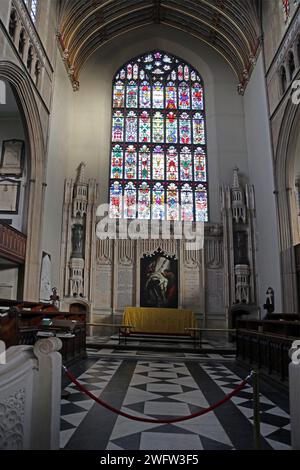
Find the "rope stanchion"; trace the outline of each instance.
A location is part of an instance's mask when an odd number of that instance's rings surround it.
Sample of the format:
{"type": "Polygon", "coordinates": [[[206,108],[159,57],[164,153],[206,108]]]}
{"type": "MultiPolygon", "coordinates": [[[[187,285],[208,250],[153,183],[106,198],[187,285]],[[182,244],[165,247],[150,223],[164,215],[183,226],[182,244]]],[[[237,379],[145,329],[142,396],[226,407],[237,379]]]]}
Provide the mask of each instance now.
{"type": "Polygon", "coordinates": [[[104,401],[96,396],[85,388],[67,368],[63,366],[64,371],[72,383],[83,393],[89,397],[94,401],[105,408],[114,413],[118,415],[134,421],[155,424],[174,424],[190,420],[204,415],[215,410],[217,408],[229,401],[232,397],[236,396],[240,391],[244,389],[248,382],[250,378],[252,378],[254,372],[252,371],[231,393],[227,395],[221,400],[208,408],[202,410],[198,412],[192,414],[188,416],[175,418],[171,419],[156,419],[144,418],[131,415],[116,408],[108,404],[104,401]]]}

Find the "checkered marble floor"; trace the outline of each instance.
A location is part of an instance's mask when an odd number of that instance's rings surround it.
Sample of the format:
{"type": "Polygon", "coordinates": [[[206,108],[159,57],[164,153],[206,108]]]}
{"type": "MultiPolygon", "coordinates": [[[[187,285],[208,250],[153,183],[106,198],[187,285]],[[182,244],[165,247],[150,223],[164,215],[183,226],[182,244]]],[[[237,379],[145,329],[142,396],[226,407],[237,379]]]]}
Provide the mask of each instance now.
{"type": "Polygon", "coordinates": [[[119,357],[123,359],[132,357],[137,358],[151,357],[152,358],[170,358],[170,353],[174,359],[182,360],[186,359],[193,360],[214,360],[231,361],[236,358],[235,354],[227,353],[217,354],[219,353],[191,353],[181,352],[177,350],[171,353],[169,351],[165,352],[161,351],[145,351],[138,349],[134,350],[122,349],[118,349],[106,347],[100,349],[92,348],[87,348],[88,354],[93,357],[119,357]]]}
{"type": "MultiPolygon", "coordinates": [[[[253,429],[252,388],[249,384],[238,396],[213,412],[198,418],[178,424],[154,424],[135,422],[113,414],[93,402],[77,390],[72,384],[65,389],[71,394],[62,401],[62,413],[61,448],[70,449],[105,450],[220,450],[253,449],[253,429]]],[[[210,362],[183,360],[164,360],[163,358],[138,360],[134,358],[121,360],[111,357],[104,358],[94,357],[95,363],[79,376],[79,381],[96,395],[101,397],[112,405],[132,415],[153,418],[171,418],[188,415],[203,409],[220,400],[238,385],[247,372],[241,370],[233,363],[224,363],[215,360],[210,362]]],[[[261,394],[262,449],[290,449],[290,434],[287,398],[277,397],[277,393],[267,387],[261,394]]]]}

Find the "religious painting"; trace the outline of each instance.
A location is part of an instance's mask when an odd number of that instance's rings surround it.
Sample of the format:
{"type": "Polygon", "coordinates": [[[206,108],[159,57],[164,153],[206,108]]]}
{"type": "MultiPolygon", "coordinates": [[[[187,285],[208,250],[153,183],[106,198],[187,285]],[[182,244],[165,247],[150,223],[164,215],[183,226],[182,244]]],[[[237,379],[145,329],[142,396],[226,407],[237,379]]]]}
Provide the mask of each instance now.
{"type": "Polygon", "coordinates": [[[23,167],[24,147],[24,141],[20,140],[6,140],[8,141],[3,141],[0,168],[0,174],[4,175],[13,176],[22,176],[23,167]]]}
{"type": "Polygon", "coordinates": [[[19,201],[20,191],[20,183],[14,180],[6,179],[2,179],[4,180],[0,180],[0,213],[6,213],[17,214],[18,212],[19,201]]]}
{"type": "Polygon", "coordinates": [[[141,307],[168,308],[178,308],[178,260],[174,257],[167,256],[163,251],[159,250],[150,255],[145,255],[141,260],[141,292],[140,303],[141,307]]]}

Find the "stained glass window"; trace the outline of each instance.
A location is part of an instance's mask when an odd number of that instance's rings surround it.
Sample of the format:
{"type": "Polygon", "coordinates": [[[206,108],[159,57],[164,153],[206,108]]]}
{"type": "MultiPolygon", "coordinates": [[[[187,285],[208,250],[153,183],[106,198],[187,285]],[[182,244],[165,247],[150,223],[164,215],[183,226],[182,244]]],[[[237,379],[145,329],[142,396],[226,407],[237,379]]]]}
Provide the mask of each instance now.
{"type": "Polygon", "coordinates": [[[116,73],[113,84],[112,144],[110,178],[110,216],[116,218],[169,220],[208,221],[207,151],[206,146],[206,126],[203,82],[198,72],[182,60],[162,51],[154,51],[133,59],[116,73]]]}

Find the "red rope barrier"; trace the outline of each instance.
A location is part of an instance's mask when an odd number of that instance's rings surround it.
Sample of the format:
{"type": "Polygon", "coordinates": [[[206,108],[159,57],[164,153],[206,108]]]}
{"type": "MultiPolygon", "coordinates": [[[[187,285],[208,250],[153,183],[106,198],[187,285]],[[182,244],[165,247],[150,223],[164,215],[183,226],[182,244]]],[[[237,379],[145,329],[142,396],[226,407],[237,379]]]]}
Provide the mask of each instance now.
{"type": "Polygon", "coordinates": [[[214,410],[229,401],[233,397],[237,395],[246,385],[249,379],[252,375],[252,373],[237,386],[231,393],[227,395],[221,400],[208,408],[202,410],[198,412],[185,417],[171,419],[159,420],[154,419],[137,417],[117,409],[103,401],[103,400],[97,397],[85,388],[76,378],[71,372],[64,368],[66,374],[73,383],[78,389],[97,403],[112,412],[128,419],[141,422],[155,424],[173,424],[193,419],[204,415],[214,410]]]}

